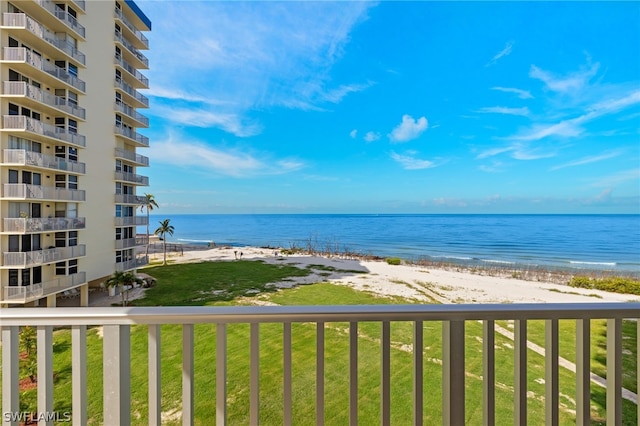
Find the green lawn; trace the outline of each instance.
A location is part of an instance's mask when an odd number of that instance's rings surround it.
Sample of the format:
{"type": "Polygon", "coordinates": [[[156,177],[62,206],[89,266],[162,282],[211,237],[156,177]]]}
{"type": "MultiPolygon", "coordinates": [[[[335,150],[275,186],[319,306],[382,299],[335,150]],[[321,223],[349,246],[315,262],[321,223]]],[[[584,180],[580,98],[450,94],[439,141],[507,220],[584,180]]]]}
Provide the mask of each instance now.
{"type": "MultiPolygon", "coordinates": [[[[284,305],[322,305],[416,303],[402,298],[386,298],[342,286],[320,283],[276,292],[267,284],[294,276],[308,275],[312,270],[248,261],[172,265],[149,268],[144,271],[158,279],[157,286],[148,290],[146,299],[135,301],[135,305],[212,305],[253,304],[257,300],[284,305]],[[259,289],[260,295],[244,296],[259,289]]],[[[348,424],[349,335],[347,323],[326,323],[325,329],[325,421],[328,426],[348,424]]],[[[316,325],[309,323],[297,323],[292,325],[293,410],[294,424],[309,424],[315,421],[315,393],[316,325]]],[[[282,324],[265,324],[260,327],[260,423],[267,425],[282,424],[282,324]]],[[[363,322],[358,327],[359,371],[359,424],[380,424],[380,324],[363,322]]],[[[249,383],[249,326],[245,324],[228,324],[228,418],[231,425],[248,425],[249,383]]],[[[394,322],[391,328],[392,424],[410,424],[412,408],[412,323],[394,322]]],[[[215,367],[216,325],[196,325],[195,330],[195,401],[196,425],[211,425],[215,416],[215,367]]],[[[165,424],[180,424],[181,374],[181,326],[162,326],[162,382],[163,412],[176,415],[165,424]]],[[[425,424],[441,424],[441,323],[424,321],[424,362],[425,424]]],[[[467,424],[481,424],[482,329],[480,322],[468,321],[466,325],[466,414],[467,424]]],[[[147,327],[135,325],[132,329],[132,410],[133,424],[147,424],[147,327]]],[[[496,407],[500,424],[513,424],[513,341],[496,334],[496,407]]],[[[90,424],[102,424],[102,341],[97,327],[88,332],[88,387],[90,424]]],[[[71,398],[70,334],[66,329],[55,332],[54,367],[56,373],[55,410],[69,411],[71,398]]],[[[530,393],[528,416],[533,425],[544,416],[544,358],[529,351],[528,389],[530,393]]],[[[568,370],[560,369],[561,425],[575,425],[575,377],[568,370]]],[[[602,376],[606,373],[602,351],[605,330],[599,321],[592,321],[593,370],[602,376]]],[[[604,389],[592,386],[592,416],[595,424],[604,424],[604,389]]],[[[572,323],[564,320],[561,324],[561,355],[572,361],[572,323]]],[[[544,345],[544,323],[532,320],[529,324],[529,340],[544,345]]],[[[625,348],[630,351],[626,359],[635,359],[635,324],[625,329],[625,348]]],[[[625,404],[625,424],[636,424],[635,404],[625,404]]],[[[34,406],[36,393],[34,389],[24,394],[24,409],[34,406]]],[[[635,391],[635,366],[629,366],[633,371],[625,384],[635,391]]]]}

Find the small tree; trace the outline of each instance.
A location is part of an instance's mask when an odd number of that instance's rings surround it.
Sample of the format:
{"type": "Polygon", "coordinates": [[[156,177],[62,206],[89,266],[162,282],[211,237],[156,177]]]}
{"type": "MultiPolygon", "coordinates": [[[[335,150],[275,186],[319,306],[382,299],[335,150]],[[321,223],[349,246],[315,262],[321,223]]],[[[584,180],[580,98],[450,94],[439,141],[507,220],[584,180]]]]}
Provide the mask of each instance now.
{"type": "Polygon", "coordinates": [[[122,306],[126,306],[128,299],[128,287],[136,283],[139,284],[143,284],[144,281],[136,276],[133,272],[128,272],[116,271],[110,278],[105,281],[108,286],[119,286],[122,299],[122,306]]]}
{"type": "Polygon", "coordinates": [[[166,235],[173,235],[174,231],[174,227],[170,223],[170,219],[165,219],[164,221],[160,221],[160,226],[155,230],[154,234],[158,236],[163,242],[163,255],[164,253],[163,261],[163,265],[167,265],[166,258],[166,235]]]}
{"type": "Polygon", "coordinates": [[[25,326],[20,333],[19,344],[22,354],[20,363],[32,383],[37,382],[37,333],[34,327],[25,326]]]}
{"type": "Polygon", "coordinates": [[[153,194],[149,194],[145,193],[144,195],[145,199],[143,203],[140,207],[142,209],[146,209],[147,216],[146,235],[147,239],[146,252],[147,257],[149,253],[149,239],[150,235],[149,226],[149,221],[150,211],[153,211],[154,207],[159,208],[157,203],[153,194]]]}

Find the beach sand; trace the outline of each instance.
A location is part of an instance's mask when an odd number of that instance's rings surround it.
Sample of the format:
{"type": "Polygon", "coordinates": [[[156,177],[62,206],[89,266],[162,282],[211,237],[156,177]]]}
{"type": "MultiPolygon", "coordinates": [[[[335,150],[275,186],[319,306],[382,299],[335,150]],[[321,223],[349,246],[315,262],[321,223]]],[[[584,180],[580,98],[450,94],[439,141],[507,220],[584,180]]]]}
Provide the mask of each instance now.
{"type": "MultiPolygon", "coordinates": [[[[302,254],[284,255],[276,249],[249,247],[227,247],[185,246],[183,251],[167,253],[167,262],[174,263],[212,261],[249,260],[261,260],[267,263],[293,265],[304,268],[310,265],[322,265],[324,269],[317,269],[320,273],[276,284],[282,289],[303,283],[329,282],[385,296],[397,296],[425,302],[458,303],[577,303],[620,302],[639,301],[640,297],[587,289],[573,288],[566,285],[547,282],[528,281],[509,277],[482,275],[481,269],[474,273],[464,270],[460,271],[408,264],[390,265],[384,261],[353,258],[329,257],[302,254]]],[[[108,297],[106,293],[93,291],[90,298],[90,306],[109,306],[120,302],[120,296],[108,297]]],[[[144,296],[144,289],[133,289],[129,295],[130,301],[144,296]]],[[[152,253],[151,261],[162,261],[162,253],[152,253]]]]}

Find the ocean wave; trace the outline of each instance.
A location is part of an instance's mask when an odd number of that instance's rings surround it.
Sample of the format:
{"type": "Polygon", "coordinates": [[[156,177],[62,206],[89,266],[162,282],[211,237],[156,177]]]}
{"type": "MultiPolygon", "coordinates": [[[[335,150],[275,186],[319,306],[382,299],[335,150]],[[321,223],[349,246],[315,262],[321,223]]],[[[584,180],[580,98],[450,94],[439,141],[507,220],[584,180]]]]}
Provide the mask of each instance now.
{"type": "Polygon", "coordinates": [[[190,239],[182,238],[178,238],[177,241],[188,243],[209,243],[212,241],[210,240],[190,239]]]}
{"type": "Polygon", "coordinates": [[[602,262],[582,261],[574,261],[570,260],[569,263],[572,264],[577,264],[594,265],[611,266],[615,266],[618,264],[615,262],[602,262]]]}
{"type": "Polygon", "coordinates": [[[484,262],[490,263],[507,264],[514,264],[517,262],[501,260],[487,259],[480,259],[484,262]]]}

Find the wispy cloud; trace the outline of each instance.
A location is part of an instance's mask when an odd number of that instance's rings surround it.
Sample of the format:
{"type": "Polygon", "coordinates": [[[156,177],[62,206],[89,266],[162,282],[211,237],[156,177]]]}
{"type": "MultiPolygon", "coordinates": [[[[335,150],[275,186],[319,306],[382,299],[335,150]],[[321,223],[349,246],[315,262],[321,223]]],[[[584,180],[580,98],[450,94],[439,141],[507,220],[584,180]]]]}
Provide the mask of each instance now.
{"type": "Polygon", "coordinates": [[[306,165],[299,160],[286,158],[267,161],[263,159],[269,155],[262,154],[258,157],[238,150],[215,148],[196,140],[188,140],[171,134],[165,141],[156,141],[150,149],[150,159],[155,162],[172,165],[182,168],[193,168],[205,170],[209,172],[232,177],[249,177],[254,176],[284,174],[302,169],[306,165]]]}
{"type": "Polygon", "coordinates": [[[435,163],[431,161],[423,159],[420,159],[416,157],[417,152],[413,151],[408,151],[404,154],[399,154],[395,152],[391,152],[391,158],[397,162],[402,165],[405,170],[415,170],[426,169],[436,167],[435,163]]]}
{"type": "Polygon", "coordinates": [[[585,157],[572,161],[550,168],[551,172],[557,170],[570,167],[574,167],[598,162],[617,157],[621,155],[620,150],[615,152],[611,152],[595,156],[591,156],[585,157]]]}
{"type": "Polygon", "coordinates": [[[357,137],[358,131],[357,129],[353,129],[349,134],[351,138],[355,139],[357,137]]]}
{"type": "Polygon", "coordinates": [[[163,117],[170,122],[181,125],[205,128],[212,127],[219,128],[238,137],[245,137],[257,135],[262,131],[262,125],[245,119],[238,114],[219,112],[212,110],[202,108],[198,109],[194,108],[183,108],[176,105],[170,107],[159,105],[154,107],[154,115],[163,117]]]}
{"type": "Polygon", "coordinates": [[[379,140],[381,136],[380,133],[371,131],[370,131],[366,133],[364,137],[364,140],[368,142],[373,142],[379,140]]]}
{"type": "Polygon", "coordinates": [[[566,93],[577,92],[584,88],[597,73],[599,68],[599,63],[591,64],[577,71],[560,76],[548,71],[543,70],[535,65],[532,65],[530,69],[529,76],[532,78],[541,80],[547,88],[555,92],[566,93]]]}
{"type": "Polygon", "coordinates": [[[492,90],[495,90],[509,93],[513,93],[517,95],[520,99],[532,99],[533,95],[529,91],[515,88],[512,88],[496,86],[497,87],[492,87],[492,90]]]}
{"type": "Polygon", "coordinates": [[[406,142],[418,138],[428,127],[428,122],[425,117],[421,117],[416,120],[412,117],[408,115],[403,115],[401,123],[393,129],[388,138],[393,142],[406,142]]]}
{"type": "Polygon", "coordinates": [[[527,107],[514,108],[508,107],[496,106],[494,107],[483,107],[476,112],[483,113],[491,113],[511,115],[527,116],[531,113],[527,107]]]}
{"type": "Polygon", "coordinates": [[[607,176],[598,179],[592,186],[597,187],[612,187],[625,182],[632,181],[640,181],[640,168],[632,168],[634,169],[623,170],[607,176]]]}
{"type": "Polygon", "coordinates": [[[507,56],[511,54],[514,43],[513,41],[510,41],[506,43],[505,47],[492,58],[485,66],[490,66],[494,65],[497,61],[503,57],[507,56]]]}

